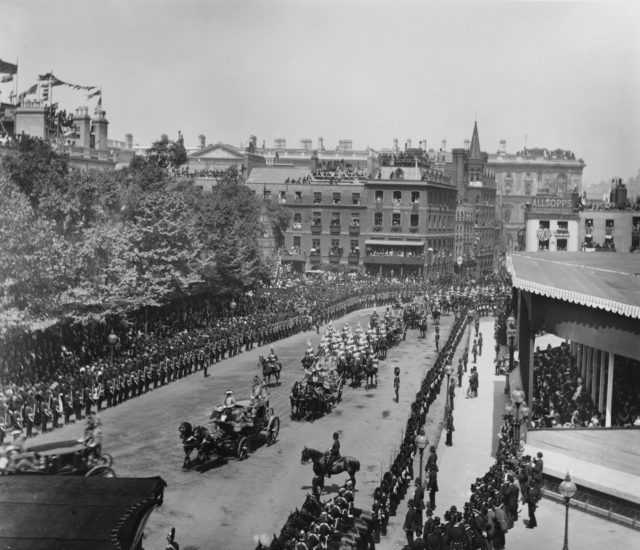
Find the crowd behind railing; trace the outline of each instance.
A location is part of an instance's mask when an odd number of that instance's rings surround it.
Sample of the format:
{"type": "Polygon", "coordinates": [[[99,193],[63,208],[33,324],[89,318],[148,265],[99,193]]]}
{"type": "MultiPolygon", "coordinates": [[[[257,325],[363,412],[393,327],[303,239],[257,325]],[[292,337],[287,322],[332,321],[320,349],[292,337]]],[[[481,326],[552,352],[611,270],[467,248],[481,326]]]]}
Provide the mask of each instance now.
{"type": "Polygon", "coordinates": [[[392,256],[409,257],[424,258],[424,253],[423,248],[417,248],[413,249],[409,247],[383,247],[367,246],[365,249],[365,255],[376,256],[392,256]]]}
{"type": "Polygon", "coordinates": [[[629,199],[624,202],[617,203],[588,201],[582,207],[583,210],[590,211],[640,211],[640,195],[633,202],[629,199]]]}
{"type": "Polygon", "coordinates": [[[174,170],[172,173],[173,176],[177,178],[189,179],[202,178],[223,178],[228,172],[225,170],[203,169],[193,169],[188,166],[184,166],[174,170]]]}
{"type": "MultiPolygon", "coordinates": [[[[533,402],[531,424],[535,428],[605,427],[605,412],[599,410],[585,384],[577,364],[576,357],[572,355],[568,344],[564,343],[553,349],[549,345],[546,350],[535,349],[533,372],[534,379],[533,402]]],[[[630,365],[625,367],[622,363],[616,368],[612,396],[612,425],[621,427],[640,426],[640,398],[637,393],[640,381],[640,377],[630,365]]]]}

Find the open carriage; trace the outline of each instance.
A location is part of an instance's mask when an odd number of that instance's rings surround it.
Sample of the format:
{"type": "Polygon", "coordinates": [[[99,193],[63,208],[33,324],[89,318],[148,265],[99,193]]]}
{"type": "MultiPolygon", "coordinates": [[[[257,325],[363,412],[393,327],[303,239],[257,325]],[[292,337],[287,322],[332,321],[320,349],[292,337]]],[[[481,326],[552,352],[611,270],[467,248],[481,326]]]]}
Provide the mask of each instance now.
{"type": "Polygon", "coordinates": [[[292,418],[300,420],[314,419],[330,412],[335,405],[341,401],[344,383],[344,378],[335,371],[329,371],[313,368],[311,373],[302,380],[294,383],[290,396],[292,418]]]}
{"type": "Polygon", "coordinates": [[[81,442],[70,440],[30,446],[23,450],[14,450],[7,446],[8,453],[15,453],[10,460],[0,462],[0,475],[67,475],[91,477],[117,477],[111,466],[113,461],[111,456],[107,454],[100,454],[96,457],[94,449],[81,442]]]}
{"type": "Polygon", "coordinates": [[[221,405],[214,408],[210,418],[210,428],[199,426],[192,427],[190,423],[184,422],[180,425],[180,435],[183,442],[185,457],[183,468],[188,468],[194,465],[202,465],[212,461],[230,458],[236,458],[240,460],[247,458],[252,447],[264,443],[271,445],[276,442],[280,428],[280,420],[269,405],[269,400],[260,396],[238,401],[233,405],[229,406],[221,405]],[[191,460],[190,455],[195,450],[197,454],[196,461],[191,460]]]}

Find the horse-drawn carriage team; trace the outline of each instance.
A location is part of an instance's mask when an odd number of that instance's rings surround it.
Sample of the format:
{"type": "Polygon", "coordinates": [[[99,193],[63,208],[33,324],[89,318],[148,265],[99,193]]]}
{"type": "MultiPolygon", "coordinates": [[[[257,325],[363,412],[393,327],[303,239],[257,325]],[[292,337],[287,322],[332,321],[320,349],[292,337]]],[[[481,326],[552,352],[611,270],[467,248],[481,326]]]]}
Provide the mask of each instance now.
{"type": "Polygon", "coordinates": [[[302,379],[295,382],[290,395],[292,417],[298,419],[314,419],[330,411],[332,407],[341,400],[343,385],[349,381],[353,387],[360,386],[364,380],[367,389],[377,386],[379,359],[385,359],[387,348],[400,342],[404,325],[401,317],[388,309],[382,319],[375,311],[365,331],[359,324],[355,329],[347,323],[340,330],[330,323],[315,352],[309,341],[304,355],[301,360],[303,375],[302,379]]]}

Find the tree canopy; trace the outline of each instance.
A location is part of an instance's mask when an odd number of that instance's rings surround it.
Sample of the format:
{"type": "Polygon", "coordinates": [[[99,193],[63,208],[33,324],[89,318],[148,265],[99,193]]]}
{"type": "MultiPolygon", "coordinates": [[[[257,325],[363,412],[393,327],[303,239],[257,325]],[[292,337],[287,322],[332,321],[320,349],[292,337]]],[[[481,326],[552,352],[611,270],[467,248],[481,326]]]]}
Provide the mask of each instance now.
{"type": "MultiPolygon", "coordinates": [[[[46,141],[27,138],[20,142],[15,155],[3,158],[0,185],[0,256],[0,333],[11,323],[25,325],[67,317],[83,320],[125,315],[140,308],[166,304],[197,286],[222,295],[268,280],[269,271],[261,255],[258,241],[264,232],[260,219],[262,203],[239,179],[236,171],[231,171],[211,193],[204,193],[189,181],[175,179],[170,171],[186,160],[184,145],[164,138],[154,143],[147,157],[122,170],[105,173],[68,171],[68,157],[57,153],[46,141]]],[[[288,214],[275,210],[269,219],[284,230],[288,223],[288,214]]]]}

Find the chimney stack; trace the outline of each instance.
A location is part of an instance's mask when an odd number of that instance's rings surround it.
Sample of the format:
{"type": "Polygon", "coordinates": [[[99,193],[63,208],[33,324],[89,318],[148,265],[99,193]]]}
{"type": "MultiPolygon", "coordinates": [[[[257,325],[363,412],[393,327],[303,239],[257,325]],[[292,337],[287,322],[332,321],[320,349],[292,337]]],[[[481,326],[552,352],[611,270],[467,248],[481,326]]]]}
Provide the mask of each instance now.
{"type": "Polygon", "coordinates": [[[204,149],[206,146],[206,137],[204,134],[200,134],[198,137],[200,150],[201,149],[204,149]]]}
{"type": "Polygon", "coordinates": [[[306,152],[308,152],[312,150],[312,140],[310,139],[301,139],[301,148],[306,152]]]}
{"type": "Polygon", "coordinates": [[[80,107],[76,109],[73,119],[74,124],[77,125],[79,137],[76,143],[79,147],[90,148],[91,146],[91,120],[88,114],[88,107],[80,107]]]}
{"type": "Polygon", "coordinates": [[[323,141],[323,137],[319,137],[318,140],[318,149],[319,151],[323,151],[325,150],[323,141]]]}
{"type": "Polygon", "coordinates": [[[398,144],[398,140],[399,139],[395,138],[393,140],[393,151],[397,153],[399,150],[398,144]]]}
{"type": "Polygon", "coordinates": [[[443,139],[441,145],[441,151],[445,152],[447,147],[447,140],[445,139],[443,139]]]}
{"type": "Polygon", "coordinates": [[[501,139],[499,142],[499,152],[502,154],[506,154],[506,143],[507,143],[505,139],[501,139]]]}
{"type": "Polygon", "coordinates": [[[132,149],[133,147],[133,136],[131,133],[127,133],[126,135],[125,133],[125,138],[126,148],[128,149],[132,149]]]}
{"type": "Polygon", "coordinates": [[[413,148],[412,147],[412,142],[411,138],[407,138],[406,144],[406,148],[409,149],[413,148]]]}
{"type": "Polygon", "coordinates": [[[467,151],[469,151],[470,147],[470,143],[471,143],[470,139],[465,139],[464,142],[464,149],[467,151]]]}

